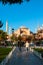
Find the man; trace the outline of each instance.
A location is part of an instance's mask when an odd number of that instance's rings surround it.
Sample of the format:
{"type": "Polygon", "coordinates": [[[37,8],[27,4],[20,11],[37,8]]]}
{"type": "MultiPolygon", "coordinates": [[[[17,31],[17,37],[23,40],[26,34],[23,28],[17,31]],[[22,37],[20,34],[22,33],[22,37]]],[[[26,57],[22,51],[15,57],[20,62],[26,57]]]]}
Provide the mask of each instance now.
{"type": "Polygon", "coordinates": [[[21,41],[19,39],[18,44],[19,49],[21,52],[21,41]]]}

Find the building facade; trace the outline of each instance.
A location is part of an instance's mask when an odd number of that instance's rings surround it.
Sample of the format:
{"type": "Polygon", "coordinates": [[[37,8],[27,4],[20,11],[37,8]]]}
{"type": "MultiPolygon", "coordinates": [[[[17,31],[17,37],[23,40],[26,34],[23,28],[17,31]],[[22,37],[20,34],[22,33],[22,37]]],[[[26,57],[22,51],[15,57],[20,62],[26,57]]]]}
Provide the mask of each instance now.
{"type": "Polygon", "coordinates": [[[27,28],[23,26],[21,27],[17,30],[14,32],[18,38],[19,35],[24,36],[29,36],[30,34],[30,29],[27,28]]]}

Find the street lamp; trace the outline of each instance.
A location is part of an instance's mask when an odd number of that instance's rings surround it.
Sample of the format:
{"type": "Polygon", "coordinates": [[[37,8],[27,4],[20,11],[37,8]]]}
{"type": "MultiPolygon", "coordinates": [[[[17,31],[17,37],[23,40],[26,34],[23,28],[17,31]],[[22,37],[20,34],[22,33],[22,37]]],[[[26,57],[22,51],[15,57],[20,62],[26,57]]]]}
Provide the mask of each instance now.
{"type": "Polygon", "coordinates": [[[12,35],[14,32],[14,28],[12,28],[12,35]]]}

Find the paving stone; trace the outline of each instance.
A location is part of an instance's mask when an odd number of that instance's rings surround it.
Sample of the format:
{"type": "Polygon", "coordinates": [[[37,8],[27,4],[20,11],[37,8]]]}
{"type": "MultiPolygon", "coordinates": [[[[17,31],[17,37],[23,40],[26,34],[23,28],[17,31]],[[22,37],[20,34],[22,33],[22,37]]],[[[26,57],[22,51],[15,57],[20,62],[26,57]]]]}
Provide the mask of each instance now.
{"type": "Polygon", "coordinates": [[[12,55],[12,56],[6,65],[43,65],[42,59],[41,61],[37,56],[36,56],[33,54],[34,53],[28,50],[28,52],[27,52],[25,47],[22,47],[20,52],[18,47],[17,47],[12,55]]]}

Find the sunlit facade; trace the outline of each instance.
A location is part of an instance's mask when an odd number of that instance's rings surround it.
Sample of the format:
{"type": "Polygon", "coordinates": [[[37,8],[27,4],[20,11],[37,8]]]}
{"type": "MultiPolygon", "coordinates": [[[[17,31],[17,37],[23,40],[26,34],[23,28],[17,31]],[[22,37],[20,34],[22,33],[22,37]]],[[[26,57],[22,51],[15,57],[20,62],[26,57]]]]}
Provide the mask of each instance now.
{"type": "Polygon", "coordinates": [[[17,30],[14,32],[18,38],[19,35],[23,36],[27,36],[30,35],[30,29],[27,28],[23,26],[21,27],[17,30]]]}

